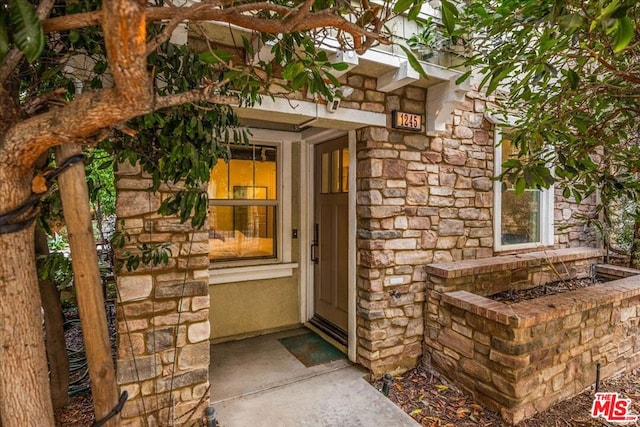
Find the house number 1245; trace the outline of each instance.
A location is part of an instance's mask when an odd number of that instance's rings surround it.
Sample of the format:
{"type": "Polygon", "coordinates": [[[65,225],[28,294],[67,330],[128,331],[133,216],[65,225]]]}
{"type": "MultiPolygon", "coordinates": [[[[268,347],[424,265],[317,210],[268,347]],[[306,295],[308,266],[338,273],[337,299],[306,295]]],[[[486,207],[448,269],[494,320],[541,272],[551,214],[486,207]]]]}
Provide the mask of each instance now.
{"type": "Polygon", "coordinates": [[[422,115],[398,111],[393,111],[392,120],[392,126],[393,128],[409,130],[416,131],[420,131],[422,127],[422,115]]]}

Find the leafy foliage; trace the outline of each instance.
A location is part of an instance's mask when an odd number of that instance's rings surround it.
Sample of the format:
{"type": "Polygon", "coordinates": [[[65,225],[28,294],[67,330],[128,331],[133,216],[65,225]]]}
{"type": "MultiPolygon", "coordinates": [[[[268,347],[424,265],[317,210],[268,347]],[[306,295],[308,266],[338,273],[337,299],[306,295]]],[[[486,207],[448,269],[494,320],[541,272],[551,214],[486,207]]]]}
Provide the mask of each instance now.
{"type": "Polygon", "coordinates": [[[0,64],[13,44],[17,46],[24,54],[27,59],[30,63],[34,62],[40,55],[44,49],[45,41],[43,29],[34,7],[28,0],[8,0],[8,2],[0,5],[0,64]]]}
{"type": "Polygon", "coordinates": [[[527,186],[542,188],[555,183],[562,188],[565,197],[573,197],[578,202],[597,191],[601,201],[596,214],[603,213],[607,223],[610,203],[621,197],[637,201],[640,184],[637,173],[640,162],[640,143],[638,131],[640,88],[640,40],[638,36],[640,5],[635,1],[603,1],[599,2],[536,0],[474,0],[467,5],[457,22],[456,32],[476,35],[468,64],[481,74],[480,86],[497,98],[498,104],[493,112],[498,117],[515,116],[515,126],[504,130],[505,136],[517,147],[520,160],[512,159],[503,164],[504,176],[515,183],[520,192],[527,186]]]}
{"type": "MultiPolygon", "coordinates": [[[[332,72],[345,69],[347,64],[330,62],[327,52],[320,48],[323,39],[334,36],[343,48],[360,49],[365,38],[354,37],[343,31],[332,32],[327,28],[299,31],[288,31],[281,34],[247,32],[233,39],[233,46],[221,45],[208,39],[206,29],[191,20],[190,32],[200,38],[202,45],[196,49],[165,41],[163,32],[171,23],[149,23],[147,31],[148,52],[147,63],[156,97],[165,97],[205,88],[213,95],[235,96],[242,107],[260,103],[263,96],[272,96],[272,89],[283,95],[298,91],[332,101],[340,84],[332,72]],[[270,53],[263,58],[265,50],[256,51],[258,46],[269,46],[270,53]]],[[[91,164],[88,183],[95,202],[93,208],[97,216],[112,215],[114,208],[114,189],[107,183],[114,167],[121,162],[140,163],[153,182],[150,191],[156,191],[163,185],[174,188],[176,194],[163,200],[159,213],[179,216],[182,221],[190,220],[194,227],[204,226],[209,203],[204,186],[215,163],[230,159],[230,144],[248,144],[249,134],[241,125],[231,106],[206,102],[195,102],[152,112],[129,121],[99,136],[100,153],[109,153],[113,156],[91,164]]],[[[21,104],[27,106],[39,97],[64,88],[66,92],[58,97],[61,103],[73,100],[79,89],[96,90],[113,85],[106,54],[104,35],[99,26],[88,26],[48,35],[49,48],[29,58],[33,65],[18,70],[21,104]]],[[[407,13],[411,19],[417,18],[422,2],[413,0],[371,6],[368,1],[350,5],[334,0],[323,0],[312,4],[311,12],[353,16],[355,24],[383,38],[392,36],[383,24],[395,14],[407,13]]],[[[35,10],[28,0],[9,0],[24,9],[20,26],[3,25],[13,16],[9,8],[0,9],[0,53],[17,43],[19,30],[23,28],[42,35],[42,25],[32,19],[35,10]]],[[[96,11],[101,7],[99,0],[65,1],[57,0],[50,16],[62,17],[96,11]]],[[[135,247],[129,255],[142,254],[139,262],[162,261],[163,256],[143,255],[154,252],[162,254],[166,247],[135,247]]],[[[258,2],[253,17],[277,21],[286,17],[258,2]]],[[[55,216],[61,207],[56,197],[50,197],[47,212],[55,216]]],[[[275,0],[271,4],[292,7],[289,1],[275,0]]],[[[33,109],[32,114],[43,111],[48,106],[33,109]]],[[[419,69],[417,61],[410,53],[412,64],[419,69]]],[[[162,6],[164,2],[157,0],[149,5],[162,6]]],[[[224,8],[237,7],[232,3],[224,8]]]]}

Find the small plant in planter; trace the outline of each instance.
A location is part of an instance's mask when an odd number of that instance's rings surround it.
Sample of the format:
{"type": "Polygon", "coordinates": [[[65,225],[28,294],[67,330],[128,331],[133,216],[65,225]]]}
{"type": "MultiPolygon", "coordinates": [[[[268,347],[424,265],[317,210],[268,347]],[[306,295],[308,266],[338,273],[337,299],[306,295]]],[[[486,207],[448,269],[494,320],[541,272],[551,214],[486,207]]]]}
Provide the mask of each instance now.
{"type": "Polygon", "coordinates": [[[425,60],[430,58],[441,51],[446,47],[447,41],[431,18],[428,18],[425,22],[421,31],[414,34],[406,40],[407,44],[417,55],[419,59],[425,60]]]}

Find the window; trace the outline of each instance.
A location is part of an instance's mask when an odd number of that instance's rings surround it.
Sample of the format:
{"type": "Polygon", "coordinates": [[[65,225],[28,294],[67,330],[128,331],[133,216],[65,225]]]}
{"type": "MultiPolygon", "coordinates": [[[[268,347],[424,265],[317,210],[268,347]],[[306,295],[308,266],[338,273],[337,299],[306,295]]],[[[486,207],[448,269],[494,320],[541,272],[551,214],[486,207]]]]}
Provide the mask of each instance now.
{"type": "Polygon", "coordinates": [[[278,150],[276,146],[260,145],[232,146],[229,162],[220,159],[212,170],[208,188],[209,198],[209,235],[210,249],[209,256],[211,260],[222,260],[263,259],[276,258],[278,245],[277,239],[278,233],[279,192],[277,187],[278,175],[278,150]]]}
{"type": "Polygon", "coordinates": [[[322,154],[321,162],[321,194],[338,193],[348,193],[349,152],[348,147],[327,152],[322,154]]]}
{"type": "MultiPolygon", "coordinates": [[[[514,249],[553,244],[553,188],[544,190],[532,189],[526,189],[523,194],[517,196],[513,184],[500,182],[496,182],[494,186],[495,207],[494,226],[495,233],[494,244],[496,250],[514,249]]],[[[499,144],[495,151],[495,173],[497,177],[502,171],[501,164],[516,153],[509,140],[501,140],[501,132],[496,130],[496,140],[499,144]]]]}

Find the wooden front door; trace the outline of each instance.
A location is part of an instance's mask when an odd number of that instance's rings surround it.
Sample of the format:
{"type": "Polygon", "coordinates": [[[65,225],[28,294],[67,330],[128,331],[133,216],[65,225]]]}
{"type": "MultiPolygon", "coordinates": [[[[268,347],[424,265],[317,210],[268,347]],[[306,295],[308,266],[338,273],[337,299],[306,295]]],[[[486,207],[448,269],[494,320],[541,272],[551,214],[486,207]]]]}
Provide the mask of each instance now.
{"type": "Polygon", "coordinates": [[[347,136],[319,144],[315,148],[315,195],[314,230],[312,250],[312,258],[314,262],[314,288],[315,318],[321,322],[326,320],[342,332],[348,331],[348,259],[349,213],[348,208],[349,160],[348,139],[347,136]]]}

